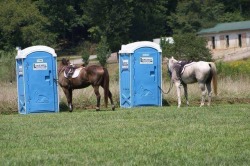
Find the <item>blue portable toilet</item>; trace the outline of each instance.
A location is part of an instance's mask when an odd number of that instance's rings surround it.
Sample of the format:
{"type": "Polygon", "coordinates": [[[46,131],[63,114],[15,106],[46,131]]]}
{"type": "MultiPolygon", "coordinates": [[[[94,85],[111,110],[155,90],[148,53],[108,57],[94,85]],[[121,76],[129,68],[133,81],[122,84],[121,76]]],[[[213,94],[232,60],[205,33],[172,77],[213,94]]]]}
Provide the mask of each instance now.
{"type": "Polygon", "coordinates": [[[58,94],[57,73],[57,62],[56,60],[57,56],[55,52],[52,48],[45,46],[34,46],[21,50],[19,48],[16,58],[16,76],[17,82],[18,104],[18,112],[21,114],[37,113],[52,112],[59,112],[59,98],[58,94]]]}
{"type": "Polygon", "coordinates": [[[120,99],[120,106],[122,107],[129,108],[139,106],[162,106],[162,93],[160,89],[162,80],[161,53],[162,51],[159,45],[155,43],[147,41],[143,41],[141,42],[136,42],[125,45],[122,45],[121,49],[119,52],[119,77],[120,99]]]}

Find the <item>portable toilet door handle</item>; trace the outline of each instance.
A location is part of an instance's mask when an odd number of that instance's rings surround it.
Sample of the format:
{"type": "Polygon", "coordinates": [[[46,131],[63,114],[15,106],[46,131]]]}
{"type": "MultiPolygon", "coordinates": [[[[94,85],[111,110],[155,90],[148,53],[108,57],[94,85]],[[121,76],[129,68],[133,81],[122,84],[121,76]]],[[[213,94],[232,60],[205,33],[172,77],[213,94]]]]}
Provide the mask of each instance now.
{"type": "Polygon", "coordinates": [[[48,75],[45,76],[45,81],[48,81],[50,86],[51,84],[51,70],[48,70],[48,75]]]}
{"type": "Polygon", "coordinates": [[[155,81],[155,77],[156,65],[155,67],[154,65],[153,70],[150,71],[150,76],[153,77],[154,77],[154,81],[155,81]]]}

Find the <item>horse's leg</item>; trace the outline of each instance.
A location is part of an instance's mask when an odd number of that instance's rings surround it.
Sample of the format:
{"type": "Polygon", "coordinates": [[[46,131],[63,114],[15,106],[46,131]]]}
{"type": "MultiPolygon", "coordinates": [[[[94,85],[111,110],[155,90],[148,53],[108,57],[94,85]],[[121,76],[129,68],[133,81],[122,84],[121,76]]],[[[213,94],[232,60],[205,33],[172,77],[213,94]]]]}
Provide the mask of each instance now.
{"type": "MultiPolygon", "coordinates": [[[[115,110],[115,106],[113,101],[112,94],[108,88],[107,92],[108,90],[108,97],[110,100],[112,107],[113,112],[115,110]]],[[[104,93],[105,93],[105,89],[104,85],[102,85],[100,86],[104,89],[104,93]]]]}
{"type": "Polygon", "coordinates": [[[110,100],[112,107],[113,112],[115,110],[115,106],[113,101],[112,94],[110,91],[110,89],[108,95],[108,96],[110,100]]]}
{"type": "Polygon", "coordinates": [[[211,88],[211,82],[207,83],[206,84],[206,85],[208,93],[208,106],[212,105],[211,104],[212,91],[211,88]]]}
{"type": "Polygon", "coordinates": [[[177,90],[178,104],[178,108],[180,108],[181,104],[181,85],[180,81],[175,81],[176,90],[177,90]]]}
{"type": "Polygon", "coordinates": [[[200,107],[204,106],[206,93],[205,84],[200,82],[199,85],[200,88],[202,92],[202,95],[200,107]]]}
{"type": "Polygon", "coordinates": [[[69,110],[70,108],[70,112],[74,111],[73,110],[72,99],[72,89],[62,88],[64,92],[67,99],[69,110]]]}
{"type": "Polygon", "coordinates": [[[188,95],[187,88],[187,84],[184,84],[183,82],[184,94],[186,99],[186,103],[188,107],[189,106],[188,95]]]}
{"type": "Polygon", "coordinates": [[[69,89],[70,98],[69,103],[70,103],[69,106],[70,108],[70,112],[74,111],[73,110],[72,97],[73,90],[71,89],[69,89]]]}
{"type": "Polygon", "coordinates": [[[100,111],[100,102],[101,96],[99,92],[99,86],[95,85],[97,86],[93,86],[95,95],[96,95],[97,100],[96,111],[100,111]]]}

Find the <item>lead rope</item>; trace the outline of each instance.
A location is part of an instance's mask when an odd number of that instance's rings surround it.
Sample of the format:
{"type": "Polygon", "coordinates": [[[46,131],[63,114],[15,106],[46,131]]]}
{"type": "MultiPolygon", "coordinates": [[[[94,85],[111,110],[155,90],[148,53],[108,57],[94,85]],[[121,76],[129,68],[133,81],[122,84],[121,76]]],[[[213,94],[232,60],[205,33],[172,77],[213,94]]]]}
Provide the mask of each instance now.
{"type": "Polygon", "coordinates": [[[170,86],[167,92],[164,92],[162,88],[159,86],[158,87],[162,92],[164,94],[168,94],[172,88],[173,87],[173,83],[170,78],[170,86]]]}
{"type": "Polygon", "coordinates": [[[170,77],[170,86],[167,92],[164,92],[162,88],[159,86],[158,87],[162,92],[164,94],[168,94],[172,88],[173,86],[173,82],[171,80],[171,76],[172,74],[170,70],[169,71],[169,66],[168,69],[168,73],[170,77]]]}

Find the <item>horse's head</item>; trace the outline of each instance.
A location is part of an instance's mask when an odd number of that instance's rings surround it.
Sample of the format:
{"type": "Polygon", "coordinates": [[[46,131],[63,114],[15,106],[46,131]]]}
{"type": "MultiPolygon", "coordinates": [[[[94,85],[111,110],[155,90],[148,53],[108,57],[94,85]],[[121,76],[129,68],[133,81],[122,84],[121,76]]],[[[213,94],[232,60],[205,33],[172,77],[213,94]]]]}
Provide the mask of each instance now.
{"type": "Polygon", "coordinates": [[[171,71],[173,67],[174,64],[178,62],[175,58],[174,60],[174,57],[172,57],[168,59],[167,57],[167,62],[168,70],[170,70],[171,71]]]}
{"type": "Polygon", "coordinates": [[[68,66],[70,63],[69,59],[63,58],[61,62],[63,64],[61,65],[68,66]]]}
{"type": "Polygon", "coordinates": [[[176,59],[174,59],[173,55],[171,58],[167,58],[167,64],[168,72],[171,78],[172,71],[174,64],[178,62],[176,59]]]}
{"type": "Polygon", "coordinates": [[[170,59],[171,63],[177,63],[178,61],[172,56],[170,59]]]}
{"type": "Polygon", "coordinates": [[[60,63],[58,63],[58,69],[57,67],[58,73],[58,74],[65,70],[65,69],[70,63],[69,59],[63,58],[62,59],[60,63]]]}

